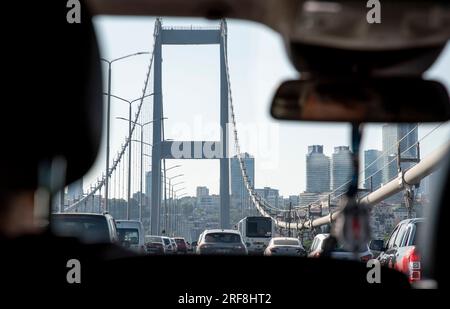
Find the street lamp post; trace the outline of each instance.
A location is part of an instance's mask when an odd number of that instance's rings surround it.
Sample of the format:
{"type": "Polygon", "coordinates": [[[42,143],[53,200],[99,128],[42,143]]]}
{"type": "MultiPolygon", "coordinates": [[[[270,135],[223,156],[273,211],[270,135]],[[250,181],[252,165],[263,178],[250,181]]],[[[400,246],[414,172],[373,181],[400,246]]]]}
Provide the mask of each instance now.
{"type": "MultiPolygon", "coordinates": [[[[165,196],[165,215],[164,219],[165,221],[165,225],[166,229],[171,229],[170,218],[170,211],[171,207],[167,208],[167,204],[166,193],[165,196]]],[[[178,174],[178,175],[170,177],[165,176],[169,181],[169,198],[171,198],[171,196],[173,193],[173,186],[171,186],[171,183],[172,179],[183,176],[185,174],[178,174]]],[[[167,169],[166,171],[180,166],[181,165],[177,165],[167,169]]],[[[165,180],[165,188],[166,186],[167,180],[165,180]]]]}
{"type": "Polygon", "coordinates": [[[180,167],[182,165],[176,165],[166,169],[165,164],[165,160],[163,163],[163,167],[164,167],[162,172],[164,173],[164,180],[163,185],[164,183],[164,202],[163,221],[164,229],[167,229],[167,177],[167,171],[171,170],[172,169],[180,167]]]}
{"type": "Polygon", "coordinates": [[[108,211],[108,195],[109,181],[108,177],[109,171],[109,167],[110,145],[110,114],[111,88],[112,64],[117,61],[122,60],[134,56],[140,55],[149,54],[149,52],[140,52],[131,54],[111,60],[109,60],[102,58],[99,60],[106,62],[108,65],[108,89],[107,112],[106,135],[106,169],[105,174],[106,172],[105,185],[105,210],[108,211]]]}
{"type": "Polygon", "coordinates": [[[143,199],[142,197],[143,183],[143,155],[144,157],[143,146],[144,144],[149,146],[152,147],[153,145],[149,143],[143,142],[144,136],[143,137],[144,127],[156,121],[156,119],[142,124],[123,117],[117,117],[117,119],[128,121],[134,123],[134,124],[139,126],[141,130],[140,141],[138,140],[130,140],[133,142],[139,142],[141,146],[140,147],[140,153],[141,151],[140,158],[140,197],[139,201],[140,205],[139,216],[139,221],[142,221],[143,199]]]}
{"type": "Polygon", "coordinates": [[[118,96],[110,94],[110,96],[120,100],[129,104],[129,134],[128,141],[129,139],[128,152],[128,179],[127,210],[127,220],[130,220],[130,216],[131,194],[131,141],[132,127],[131,125],[133,121],[131,120],[132,116],[132,105],[134,102],[142,100],[147,97],[154,95],[154,93],[149,94],[131,101],[129,100],[124,99],[118,96]]]}
{"type": "Polygon", "coordinates": [[[174,227],[173,229],[178,232],[178,211],[179,213],[178,207],[177,192],[178,192],[187,188],[185,187],[178,189],[173,192],[174,200],[175,198],[174,203],[175,203],[173,207],[174,215],[174,222],[171,224],[175,226],[174,227]]]}

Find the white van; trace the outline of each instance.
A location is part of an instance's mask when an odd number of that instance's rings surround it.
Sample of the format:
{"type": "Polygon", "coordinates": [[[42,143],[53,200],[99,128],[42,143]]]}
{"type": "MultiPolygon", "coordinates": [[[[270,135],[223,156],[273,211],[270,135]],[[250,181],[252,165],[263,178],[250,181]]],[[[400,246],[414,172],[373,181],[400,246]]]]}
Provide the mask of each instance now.
{"type": "Polygon", "coordinates": [[[122,245],[130,249],[139,253],[145,253],[145,239],[144,230],[141,222],[132,220],[116,220],[117,232],[119,236],[119,240],[122,245]]]}

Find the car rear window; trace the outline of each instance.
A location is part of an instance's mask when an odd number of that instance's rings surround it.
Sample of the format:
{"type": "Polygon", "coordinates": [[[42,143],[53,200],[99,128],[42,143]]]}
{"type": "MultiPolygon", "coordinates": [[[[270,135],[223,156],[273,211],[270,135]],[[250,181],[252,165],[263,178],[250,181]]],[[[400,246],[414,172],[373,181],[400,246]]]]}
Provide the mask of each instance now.
{"type": "Polygon", "coordinates": [[[185,244],[185,243],[184,239],[175,239],[176,243],[179,244],[185,244]]]}
{"type": "Polygon", "coordinates": [[[136,245],[134,244],[139,244],[139,230],[135,228],[118,228],[117,231],[119,238],[120,242],[127,241],[131,244],[136,245]]]}
{"type": "Polygon", "coordinates": [[[73,216],[58,215],[53,217],[52,222],[52,228],[56,235],[75,237],[81,241],[87,243],[106,243],[111,242],[106,218],[101,216],[83,216],[79,215],[73,216]]]}
{"type": "Polygon", "coordinates": [[[162,241],[163,240],[159,237],[147,237],[146,240],[146,242],[150,242],[161,243],[162,241]]]}
{"type": "Polygon", "coordinates": [[[277,245],[282,245],[293,246],[297,246],[299,245],[299,241],[297,240],[281,239],[279,240],[274,240],[274,244],[277,245]]]}
{"type": "Polygon", "coordinates": [[[232,233],[210,233],[205,236],[205,242],[214,243],[236,243],[241,242],[241,240],[240,235],[232,233]]]}
{"type": "Polygon", "coordinates": [[[171,244],[171,241],[169,239],[165,238],[163,240],[165,245],[167,245],[171,244]]]}

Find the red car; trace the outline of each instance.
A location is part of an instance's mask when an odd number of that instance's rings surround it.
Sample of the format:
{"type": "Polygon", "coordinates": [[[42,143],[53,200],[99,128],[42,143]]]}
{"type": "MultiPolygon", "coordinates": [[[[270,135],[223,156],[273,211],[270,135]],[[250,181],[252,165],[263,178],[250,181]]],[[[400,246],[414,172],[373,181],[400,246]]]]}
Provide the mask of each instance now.
{"type": "Polygon", "coordinates": [[[421,263],[421,259],[417,249],[416,244],[421,227],[425,220],[422,218],[416,218],[414,219],[407,219],[400,222],[393,231],[383,251],[379,256],[378,259],[383,266],[387,266],[398,270],[406,274],[409,278],[410,282],[420,281],[422,272],[421,263]]]}
{"type": "Polygon", "coordinates": [[[187,252],[187,246],[184,238],[180,237],[176,237],[174,238],[177,245],[177,252],[186,254],[187,252]]]}

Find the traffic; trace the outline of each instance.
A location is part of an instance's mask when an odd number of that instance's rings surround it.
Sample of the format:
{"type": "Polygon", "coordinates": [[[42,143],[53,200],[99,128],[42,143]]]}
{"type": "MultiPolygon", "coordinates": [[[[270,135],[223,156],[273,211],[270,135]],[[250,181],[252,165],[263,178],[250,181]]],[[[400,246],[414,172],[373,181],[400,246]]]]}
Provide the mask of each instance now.
{"type": "Polygon", "coordinates": [[[110,214],[72,213],[53,214],[53,227],[56,234],[67,237],[74,237],[85,243],[112,243],[121,245],[125,249],[141,255],[251,255],[274,256],[293,256],[313,258],[328,258],[358,261],[366,263],[370,260],[376,258],[382,266],[395,269],[407,275],[411,283],[421,279],[421,268],[420,255],[416,247],[416,243],[420,233],[420,227],[425,220],[421,218],[407,219],[399,222],[385,242],[383,239],[373,239],[361,250],[355,252],[347,250],[329,233],[317,233],[307,246],[300,237],[287,237],[277,232],[275,220],[267,217],[249,216],[239,221],[236,229],[206,229],[199,235],[198,239],[191,242],[182,237],[176,237],[149,235],[144,235],[144,229],[141,222],[132,220],[114,220],[110,214]]]}

